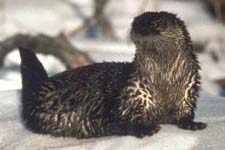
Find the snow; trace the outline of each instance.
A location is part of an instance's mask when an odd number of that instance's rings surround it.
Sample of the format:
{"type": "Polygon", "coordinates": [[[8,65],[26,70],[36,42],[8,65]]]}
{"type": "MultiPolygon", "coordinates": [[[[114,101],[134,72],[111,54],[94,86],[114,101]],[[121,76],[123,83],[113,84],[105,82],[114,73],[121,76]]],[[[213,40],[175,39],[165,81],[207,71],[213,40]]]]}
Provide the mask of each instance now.
{"type": "MultiPolygon", "coordinates": [[[[0,70],[0,150],[21,150],[28,149],[32,150],[47,149],[68,150],[72,149],[91,150],[105,149],[106,150],[113,149],[117,150],[128,149],[138,149],[171,150],[178,149],[184,150],[193,149],[224,149],[225,145],[225,98],[219,97],[221,88],[213,81],[225,77],[225,68],[224,64],[225,48],[225,34],[224,26],[215,22],[205,11],[202,6],[198,1],[193,1],[153,0],[142,7],[144,0],[111,0],[106,10],[106,15],[110,16],[110,20],[115,30],[118,41],[112,41],[101,39],[87,39],[83,34],[70,38],[72,44],[83,51],[87,52],[96,62],[109,61],[132,61],[135,50],[135,47],[129,39],[130,24],[135,16],[141,12],[141,7],[145,10],[164,10],[177,13],[180,18],[184,20],[194,42],[206,43],[206,49],[204,53],[198,55],[202,70],[202,90],[197,109],[196,120],[205,122],[209,125],[206,130],[193,132],[179,129],[175,126],[169,125],[162,125],[162,129],[158,133],[153,136],[140,139],[130,136],[117,136],[97,138],[85,140],[78,140],[74,138],[56,138],[46,135],[41,135],[35,134],[25,129],[20,119],[20,99],[21,79],[19,69],[20,57],[19,59],[18,49],[9,54],[5,60],[4,66],[0,70]],[[213,51],[220,60],[217,62],[213,61],[211,55],[213,51]]],[[[0,40],[19,32],[35,34],[42,33],[50,35],[55,35],[62,31],[68,33],[73,29],[79,27],[82,23],[81,16],[90,17],[92,13],[92,0],[70,0],[66,1],[56,0],[38,0],[5,0],[3,16],[0,16],[0,40]],[[74,10],[67,2],[73,3],[77,5],[79,10],[74,10]],[[78,11],[83,15],[78,15],[78,11]]],[[[61,62],[52,56],[37,54],[50,76],[66,69],[61,62]]]]}
{"type": "Polygon", "coordinates": [[[225,98],[213,97],[205,95],[200,98],[196,116],[196,121],[205,121],[208,125],[207,129],[200,131],[188,131],[180,129],[173,125],[161,125],[162,129],[156,134],[152,136],[141,139],[131,136],[116,136],[96,138],[82,140],[78,140],[75,138],[60,138],[52,137],[48,135],[41,135],[33,133],[25,129],[20,119],[20,90],[11,90],[9,91],[1,91],[0,94],[0,150],[22,150],[26,149],[33,150],[46,149],[69,150],[75,149],[88,150],[110,150],[108,149],[122,150],[126,149],[133,150],[142,150],[146,149],[163,150],[172,150],[176,149],[183,150],[196,149],[200,150],[211,149],[223,149],[225,145],[225,98]]]}

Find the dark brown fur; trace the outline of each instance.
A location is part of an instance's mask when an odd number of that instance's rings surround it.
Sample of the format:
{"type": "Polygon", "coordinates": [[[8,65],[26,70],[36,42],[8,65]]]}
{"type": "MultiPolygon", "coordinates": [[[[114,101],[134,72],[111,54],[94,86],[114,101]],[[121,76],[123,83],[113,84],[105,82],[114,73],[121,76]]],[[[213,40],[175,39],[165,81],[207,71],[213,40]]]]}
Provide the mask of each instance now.
{"type": "Polygon", "coordinates": [[[191,40],[183,22],[173,14],[162,12],[147,12],[135,18],[132,24],[131,37],[137,48],[134,61],[130,63],[105,63],[95,64],[78,68],[58,74],[52,77],[48,78],[42,66],[32,51],[22,48],[20,50],[22,61],[21,69],[23,81],[23,103],[22,116],[27,127],[34,132],[59,136],[74,136],[78,138],[86,138],[100,136],[117,134],[122,135],[134,135],[140,137],[147,135],[151,135],[160,129],[159,124],[164,123],[176,124],[181,128],[194,130],[203,129],[207,126],[204,123],[194,122],[194,111],[199,90],[200,83],[199,64],[193,51],[191,40]]]}

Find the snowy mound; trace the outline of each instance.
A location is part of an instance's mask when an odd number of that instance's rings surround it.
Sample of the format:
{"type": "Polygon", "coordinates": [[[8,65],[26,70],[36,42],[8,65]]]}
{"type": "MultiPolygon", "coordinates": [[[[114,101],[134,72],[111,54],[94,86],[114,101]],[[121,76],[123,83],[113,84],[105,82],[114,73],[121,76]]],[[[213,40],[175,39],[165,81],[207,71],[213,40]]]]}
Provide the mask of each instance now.
{"type": "Polygon", "coordinates": [[[166,150],[170,149],[172,150],[177,149],[181,150],[196,149],[200,149],[204,150],[209,149],[224,149],[225,145],[225,99],[221,98],[205,96],[200,97],[198,110],[197,108],[196,120],[206,122],[208,125],[207,129],[200,131],[187,131],[179,129],[175,126],[171,125],[162,125],[162,129],[156,134],[152,136],[141,139],[136,138],[132,136],[117,136],[105,137],[82,140],[78,140],[75,138],[60,138],[52,137],[48,135],[41,135],[33,133],[25,129],[20,119],[20,90],[13,90],[9,91],[1,91],[0,94],[0,150],[23,150],[27,149],[32,150],[54,149],[61,150],[70,150],[74,149],[91,150],[112,150],[110,149],[119,150],[132,149],[136,150],[141,149],[166,150]]]}

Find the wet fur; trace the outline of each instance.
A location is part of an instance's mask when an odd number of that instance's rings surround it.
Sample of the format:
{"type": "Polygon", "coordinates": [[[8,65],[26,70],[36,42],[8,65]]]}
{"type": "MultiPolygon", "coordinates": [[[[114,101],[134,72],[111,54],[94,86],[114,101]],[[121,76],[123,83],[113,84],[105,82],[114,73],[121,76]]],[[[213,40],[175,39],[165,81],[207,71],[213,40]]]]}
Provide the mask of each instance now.
{"type": "Polygon", "coordinates": [[[138,137],[142,137],[146,135],[151,135],[159,131],[161,123],[177,124],[181,128],[194,130],[203,129],[207,126],[203,123],[193,121],[195,108],[200,86],[199,64],[193,50],[191,41],[183,22],[173,14],[162,12],[147,12],[135,18],[132,24],[131,34],[131,39],[135,44],[137,49],[134,60],[130,63],[117,63],[111,62],[99,63],[77,68],[73,70],[67,71],[48,78],[41,64],[31,50],[24,48],[20,48],[20,52],[22,60],[21,69],[23,81],[22,102],[23,103],[22,114],[26,127],[32,131],[37,133],[50,134],[56,136],[71,136],[79,138],[86,138],[110,135],[133,135],[138,137]]]}

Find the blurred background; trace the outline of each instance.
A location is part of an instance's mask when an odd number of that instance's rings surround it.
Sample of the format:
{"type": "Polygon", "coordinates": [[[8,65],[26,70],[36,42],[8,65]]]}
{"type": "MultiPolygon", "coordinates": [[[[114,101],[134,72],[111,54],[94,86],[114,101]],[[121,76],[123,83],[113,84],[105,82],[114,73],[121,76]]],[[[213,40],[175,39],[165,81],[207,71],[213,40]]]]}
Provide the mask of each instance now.
{"type": "Polygon", "coordinates": [[[202,92],[212,95],[225,96],[225,4],[225,0],[0,0],[0,90],[21,89],[21,79],[19,69],[20,58],[17,49],[20,46],[32,47],[38,54],[38,56],[50,75],[69,69],[95,62],[110,61],[132,61],[135,50],[133,43],[129,39],[130,26],[134,17],[146,11],[166,11],[176,13],[180,18],[184,20],[193,41],[194,47],[202,67],[202,92]]]}

